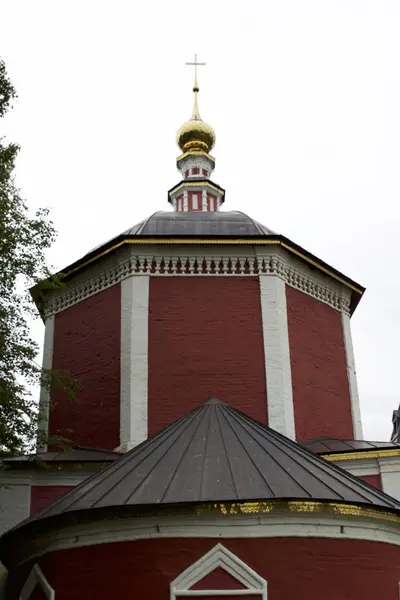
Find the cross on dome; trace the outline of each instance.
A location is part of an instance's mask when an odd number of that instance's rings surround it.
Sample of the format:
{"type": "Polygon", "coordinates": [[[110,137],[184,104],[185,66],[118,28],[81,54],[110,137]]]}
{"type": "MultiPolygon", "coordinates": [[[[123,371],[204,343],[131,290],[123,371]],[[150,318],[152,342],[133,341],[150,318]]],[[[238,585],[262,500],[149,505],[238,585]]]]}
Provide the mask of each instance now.
{"type": "Polygon", "coordinates": [[[185,64],[188,66],[194,66],[194,71],[195,75],[194,82],[194,86],[193,90],[194,92],[198,92],[199,90],[197,78],[197,67],[200,66],[206,66],[206,62],[198,62],[197,59],[197,54],[194,54],[194,62],[186,62],[185,64]]]}
{"type": "Polygon", "coordinates": [[[210,180],[210,176],[215,167],[215,159],[209,154],[215,143],[215,134],[213,128],[201,118],[198,106],[198,97],[199,89],[197,77],[197,68],[207,63],[198,61],[197,54],[194,54],[194,61],[184,63],[188,66],[194,67],[194,100],[192,117],[182,125],[177,133],[177,143],[182,153],[177,159],[177,167],[182,176],[182,181],[168,192],[169,201],[177,212],[195,211],[210,212],[217,212],[224,201],[224,190],[210,180]]]}

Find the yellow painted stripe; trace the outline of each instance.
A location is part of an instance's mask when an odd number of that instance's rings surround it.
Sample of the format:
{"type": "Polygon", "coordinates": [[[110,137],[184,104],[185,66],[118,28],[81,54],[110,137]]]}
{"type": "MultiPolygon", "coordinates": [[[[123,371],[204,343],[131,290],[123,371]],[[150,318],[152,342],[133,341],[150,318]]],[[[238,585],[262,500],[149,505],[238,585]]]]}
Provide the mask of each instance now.
{"type": "Polygon", "coordinates": [[[329,461],[350,460],[357,460],[364,459],[385,457],[400,456],[400,448],[398,449],[379,450],[371,451],[364,451],[356,452],[324,454],[320,455],[324,459],[329,461]]]}

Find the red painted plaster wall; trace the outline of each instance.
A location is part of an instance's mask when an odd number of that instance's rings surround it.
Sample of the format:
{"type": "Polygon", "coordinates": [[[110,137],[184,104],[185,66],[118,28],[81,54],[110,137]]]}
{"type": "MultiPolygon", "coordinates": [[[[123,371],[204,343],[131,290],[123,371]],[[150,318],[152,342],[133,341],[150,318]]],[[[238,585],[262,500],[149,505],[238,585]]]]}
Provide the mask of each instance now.
{"type": "Polygon", "coordinates": [[[53,404],[50,411],[49,432],[54,435],[62,435],[81,445],[113,449],[119,445],[120,411],[120,318],[121,310],[120,285],[117,284],[57,314],[55,320],[53,356],[53,368],[67,370],[73,379],[77,380],[80,385],[76,400],[71,400],[58,390],[52,396],[53,404]]]}
{"type": "MultiPolygon", "coordinates": [[[[297,538],[224,539],[222,543],[268,582],[268,597],[272,600],[291,600],[295,598],[311,600],[375,600],[379,598],[386,600],[398,600],[398,583],[400,579],[400,547],[387,544],[357,540],[297,538]]],[[[105,600],[112,598],[148,598],[160,600],[169,600],[169,583],[218,543],[221,539],[181,539],[142,540],[134,542],[116,543],[58,551],[40,559],[40,565],[49,582],[55,589],[57,600],[86,600],[90,598],[105,600]]],[[[9,574],[9,594],[6,600],[17,600],[20,587],[25,580],[26,566],[9,574]]]]}
{"type": "Polygon", "coordinates": [[[150,284],[149,335],[149,380],[148,384],[149,412],[149,435],[153,434],[201,403],[213,396],[232,405],[264,423],[267,423],[267,408],[259,281],[256,277],[236,278],[214,276],[207,277],[153,277],[150,284]]]}
{"type": "Polygon", "coordinates": [[[220,567],[218,567],[207,575],[190,588],[192,590],[218,590],[222,589],[226,590],[231,589],[245,589],[245,586],[242,584],[225,570],[220,567]]]}
{"type": "Polygon", "coordinates": [[[340,313],[327,305],[293,288],[287,286],[286,290],[293,393],[296,435],[298,441],[325,436],[336,438],[353,439],[353,431],[350,398],[341,317],[340,313]]]}
{"type": "Polygon", "coordinates": [[[72,489],[73,486],[57,486],[54,485],[50,486],[31,486],[31,493],[30,514],[31,516],[39,512],[72,489]]]}
{"type": "Polygon", "coordinates": [[[358,478],[364,481],[373,487],[374,487],[380,490],[382,489],[381,477],[378,473],[377,475],[361,476],[358,478]]]}
{"type": "Polygon", "coordinates": [[[48,600],[48,596],[45,593],[42,587],[38,584],[37,584],[34,589],[31,596],[30,596],[29,600],[48,600]]]}

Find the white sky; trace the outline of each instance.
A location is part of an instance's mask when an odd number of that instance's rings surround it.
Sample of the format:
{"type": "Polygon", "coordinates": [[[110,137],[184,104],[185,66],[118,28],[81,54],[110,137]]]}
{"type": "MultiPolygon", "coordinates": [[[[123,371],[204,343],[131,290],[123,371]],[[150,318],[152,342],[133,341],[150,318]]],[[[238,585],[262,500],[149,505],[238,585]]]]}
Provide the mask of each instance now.
{"type": "MultiPolygon", "coordinates": [[[[386,440],[391,434],[391,412],[400,402],[397,379],[400,327],[398,300],[400,293],[399,261],[400,135],[400,4],[398,0],[204,0],[200,2],[154,0],[149,2],[85,0],[5,0],[1,2],[0,51],[20,97],[2,132],[22,146],[16,178],[31,207],[48,206],[60,236],[48,258],[56,268],[63,268],[97,245],[157,210],[168,209],[166,191],[177,182],[175,132],[190,115],[192,106],[192,70],[184,65],[195,53],[208,64],[200,70],[200,113],[217,131],[215,180],[227,190],[225,210],[239,209],[286,236],[368,288],[352,320],[365,438],[386,440]]],[[[43,328],[37,323],[34,330],[41,341],[43,328]]]]}

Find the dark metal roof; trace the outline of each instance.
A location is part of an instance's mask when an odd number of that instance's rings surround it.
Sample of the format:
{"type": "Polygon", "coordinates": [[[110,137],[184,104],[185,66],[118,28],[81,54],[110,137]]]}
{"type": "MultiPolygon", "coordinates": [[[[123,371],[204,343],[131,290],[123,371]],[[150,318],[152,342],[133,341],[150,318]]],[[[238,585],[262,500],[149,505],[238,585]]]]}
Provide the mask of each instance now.
{"type": "Polygon", "coordinates": [[[158,211],[144,220],[126,230],[114,239],[129,236],[158,236],[175,237],[206,236],[247,237],[277,235],[273,231],[253,219],[241,211],[232,211],[198,212],[192,211],[186,212],[164,211],[158,211]]]}
{"type": "Polygon", "coordinates": [[[302,446],[317,454],[354,452],[380,450],[400,449],[400,445],[389,442],[376,442],[360,440],[349,440],[325,437],[305,441],[301,443],[302,446]]]}
{"type": "Polygon", "coordinates": [[[3,459],[4,463],[10,466],[15,464],[24,465],[35,464],[39,462],[67,463],[98,462],[102,463],[105,462],[113,461],[122,456],[122,453],[102,449],[92,448],[77,447],[68,450],[53,452],[40,452],[36,454],[11,457],[7,457],[3,459]]]}
{"type": "Polygon", "coordinates": [[[400,510],[400,503],[339,468],[310,452],[291,440],[216,399],[210,399],[131,451],[99,473],[95,474],[26,523],[71,512],[97,508],[166,505],[176,503],[223,502],[276,499],[300,499],[354,503],[400,510]]]}

